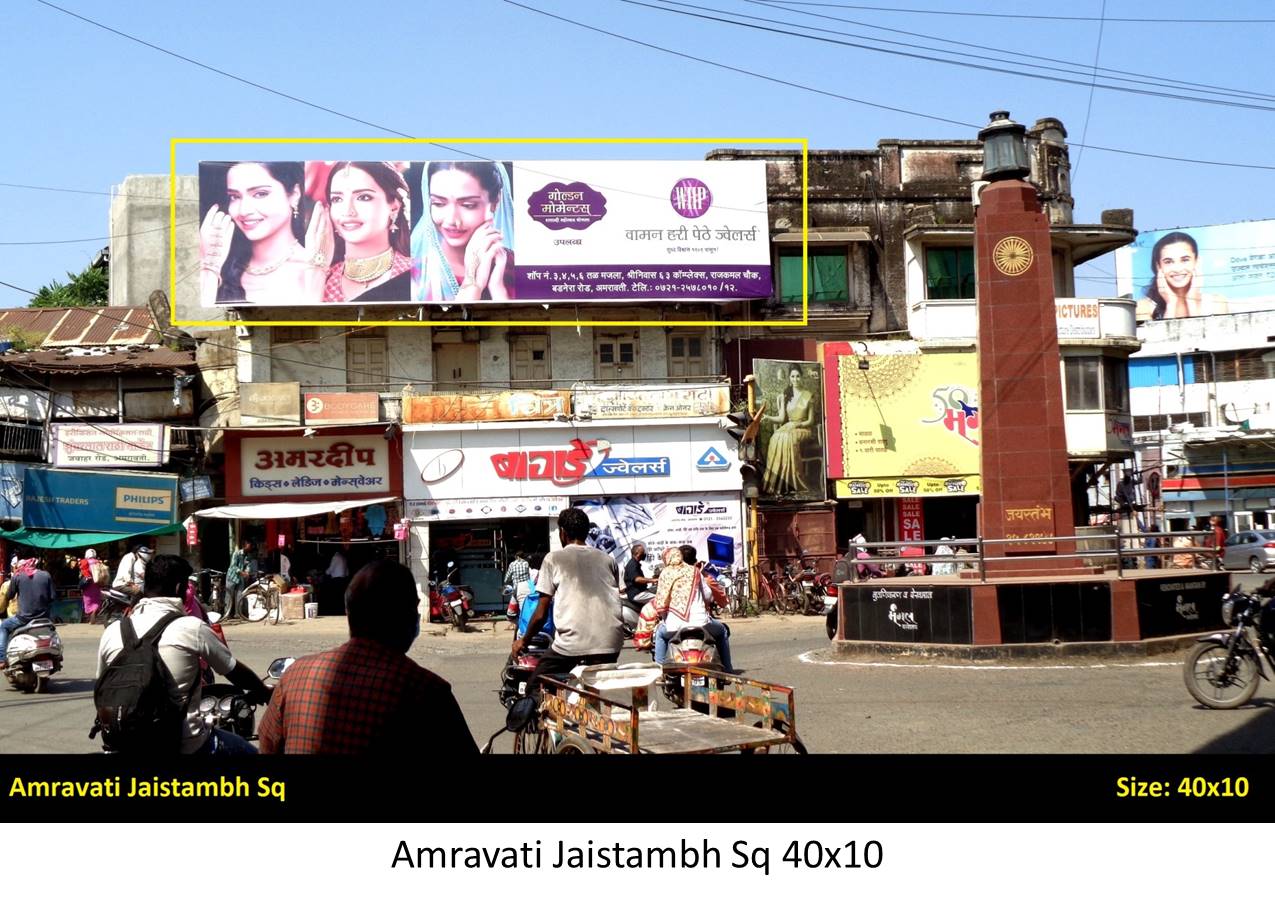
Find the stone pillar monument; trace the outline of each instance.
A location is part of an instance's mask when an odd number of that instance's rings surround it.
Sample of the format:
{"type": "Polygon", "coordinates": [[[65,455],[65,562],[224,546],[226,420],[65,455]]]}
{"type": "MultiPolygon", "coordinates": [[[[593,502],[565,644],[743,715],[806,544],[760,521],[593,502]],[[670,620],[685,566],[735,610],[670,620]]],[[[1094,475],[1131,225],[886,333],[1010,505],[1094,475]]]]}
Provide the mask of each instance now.
{"type": "MultiPolygon", "coordinates": [[[[1014,562],[1015,556],[1074,552],[1074,543],[1044,541],[1042,537],[1074,535],[1074,528],[1055,309],[1050,230],[1035,188],[1022,179],[1030,173],[1021,125],[1013,124],[1002,111],[980,135],[985,143],[984,178],[991,182],[982,191],[974,223],[979,332],[982,501],[979,510],[979,532],[986,539],[1016,541],[985,546],[988,574],[1058,573],[1059,563],[1039,560],[1014,562]]],[[[1064,558],[1064,571],[1076,568],[1076,560],[1064,558]]]]}

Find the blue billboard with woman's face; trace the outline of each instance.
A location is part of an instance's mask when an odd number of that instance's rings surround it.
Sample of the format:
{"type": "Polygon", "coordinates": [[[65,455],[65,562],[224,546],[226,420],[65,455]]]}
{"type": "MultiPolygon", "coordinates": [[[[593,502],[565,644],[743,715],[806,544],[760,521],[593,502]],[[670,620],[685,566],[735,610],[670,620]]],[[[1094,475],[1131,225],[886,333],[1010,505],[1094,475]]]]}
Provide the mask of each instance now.
{"type": "Polygon", "coordinates": [[[1222,225],[1158,230],[1141,233],[1133,244],[1117,252],[1117,278],[1120,294],[1131,294],[1137,301],[1137,320],[1145,321],[1275,309],[1275,219],[1222,225]]]}

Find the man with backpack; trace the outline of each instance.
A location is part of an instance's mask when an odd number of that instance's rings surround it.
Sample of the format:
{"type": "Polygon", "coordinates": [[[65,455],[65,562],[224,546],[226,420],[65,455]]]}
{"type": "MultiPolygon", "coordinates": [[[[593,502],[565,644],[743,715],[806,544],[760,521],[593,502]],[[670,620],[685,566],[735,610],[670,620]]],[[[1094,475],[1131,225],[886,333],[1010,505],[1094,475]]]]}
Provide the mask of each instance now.
{"type": "Polygon", "coordinates": [[[198,713],[201,657],[215,670],[247,693],[250,702],[266,703],[271,692],[250,668],[238,662],[205,622],[185,614],[181,593],[193,569],[180,557],[160,554],[145,566],[142,599],[133,607],[131,615],[107,627],[100,642],[94,700],[98,715],[92,736],[102,730],[107,748],[121,752],[155,754],[256,754],[252,744],[234,734],[209,727],[198,713]]]}

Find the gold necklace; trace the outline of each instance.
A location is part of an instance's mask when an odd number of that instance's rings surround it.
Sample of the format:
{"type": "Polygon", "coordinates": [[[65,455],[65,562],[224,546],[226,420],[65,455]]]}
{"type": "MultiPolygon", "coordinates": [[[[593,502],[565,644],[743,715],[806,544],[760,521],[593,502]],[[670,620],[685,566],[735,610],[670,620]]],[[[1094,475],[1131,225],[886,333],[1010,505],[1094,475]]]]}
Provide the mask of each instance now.
{"type": "Polygon", "coordinates": [[[299,243],[295,240],[287,252],[278,262],[264,266],[258,267],[253,267],[249,266],[245,267],[245,272],[250,275],[257,276],[267,275],[276,271],[286,263],[291,257],[299,243]]]}
{"type": "Polygon", "coordinates": [[[356,259],[347,258],[344,262],[343,270],[344,276],[354,282],[363,283],[370,282],[384,275],[392,266],[393,248],[388,248],[383,252],[370,258],[356,259]]]}

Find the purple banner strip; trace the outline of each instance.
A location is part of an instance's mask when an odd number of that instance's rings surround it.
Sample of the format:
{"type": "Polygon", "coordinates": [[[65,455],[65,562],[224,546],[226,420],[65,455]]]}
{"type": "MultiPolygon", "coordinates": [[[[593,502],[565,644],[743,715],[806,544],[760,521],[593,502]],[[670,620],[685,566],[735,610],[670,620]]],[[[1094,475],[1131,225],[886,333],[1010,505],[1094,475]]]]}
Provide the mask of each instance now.
{"type": "Polygon", "coordinates": [[[516,296],[517,301],[626,300],[723,300],[770,297],[772,290],[772,268],[768,265],[715,264],[702,267],[655,265],[587,265],[515,266],[516,296]]]}

